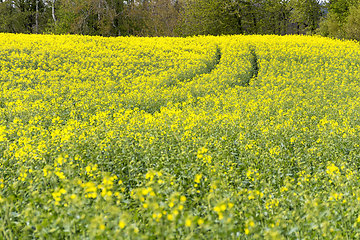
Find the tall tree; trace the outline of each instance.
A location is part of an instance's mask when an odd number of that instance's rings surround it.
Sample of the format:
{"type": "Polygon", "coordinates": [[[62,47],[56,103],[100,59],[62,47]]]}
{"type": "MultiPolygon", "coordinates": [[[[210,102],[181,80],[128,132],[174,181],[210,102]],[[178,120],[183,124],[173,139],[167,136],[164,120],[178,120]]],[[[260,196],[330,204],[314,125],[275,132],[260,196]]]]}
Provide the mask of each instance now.
{"type": "Polygon", "coordinates": [[[359,12],[360,6],[360,0],[330,0],[327,5],[329,12],[325,18],[322,21],[317,32],[324,36],[331,37],[340,38],[355,39],[359,40],[360,38],[359,33],[360,23],[360,16],[359,12]]]}
{"type": "Polygon", "coordinates": [[[190,35],[197,34],[208,35],[233,34],[240,33],[243,24],[238,17],[240,15],[235,11],[241,11],[241,9],[236,9],[237,5],[233,1],[229,0],[188,0],[185,4],[184,10],[183,17],[182,31],[183,35],[190,35]]]}
{"type": "Polygon", "coordinates": [[[245,34],[287,34],[290,16],[289,1],[285,0],[213,0],[209,1],[203,0],[194,0],[192,1],[187,1],[184,15],[183,26],[185,34],[236,34],[240,33],[245,34]]]}
{"type": "Polygon", "coordinates": [[[360,4],[358,5],[357,5],[350,7],[349,12],[349,14],[346,20],[345,31],[345,37],[350,39],[354,39],[360,41],[360,4]]]}
{"type": "Polygon", "coordinates": [[[137,2],[131,2],[127,4],[126,14],[129,26],[131,31],[137,35],[144,36],[177,36],[176,30],[180,22],[182,7],[182,1],[178,0],[144,0],[137,2]]]}
{"type": "Polygon", "coordinates": [[[237,23],[237,27],[240,33],[251,34],[255,34],[261,32],[261,20],[262,18],[261,9],[263,6],[260,0],[241,0],[239,1],[230,1],[227,5],[227,13],[235,17],[237,23]]]}
{"type": "Polygon", "coordinates": [[[291,18],[298,26],[298,33],[300,33],[300,31],[305,32],[309,32],[310,34],[314,34],[319,25],[320,20],[322,15],[321,6],[321,1],[319,0],[292,0],[290,1],[291,13],[291,18]]]}
{"type": "Polygon", "coordinates": [[[6,32],[21,33],[31,33],[42,32],[45,30],[47,21],[48,13],[48,8],[45,2],[38,0],[2,0],[0,3],[0,31],[6,32]]]}
{"type": "Polygon", "coordinates": [[[287,33],[289,29],[290,25],[290,16],[289,1],[269,0],[263,1],[262,10],[263,15],[261,19],[262,33],[283,35],[287,33]]]}
{"type": "Polygon", "coordinates": [[[358,0],[330,0],[328,5],[331,12],[337,19],[339,22],[344,23],[346,22],[346,18],[347,18],[350,12],[350,8],[359,4],[360,1],[358,0]]]}
{"type": "Polygon", "coordinates": [[[123,34],[122,22],[123,20],[124,3],[120,0],[66,0],[56,1],[52,0],[52,19],[53,17],[51,31],[55,33],[68,33],[89,35],[118,36],[123,34]]]}

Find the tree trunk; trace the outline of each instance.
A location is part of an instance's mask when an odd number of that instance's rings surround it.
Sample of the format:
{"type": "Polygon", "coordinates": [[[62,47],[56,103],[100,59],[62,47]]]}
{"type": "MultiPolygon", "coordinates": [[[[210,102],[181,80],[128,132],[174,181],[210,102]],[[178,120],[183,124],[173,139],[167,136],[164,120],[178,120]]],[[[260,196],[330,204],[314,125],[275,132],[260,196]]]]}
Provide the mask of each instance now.
{"type": "Polygon", "coordinates": [[[55,14],[55,0],[52,0],[52,18],[53,18],[55,25],[57,21],[55,14]]]}
{"type": "Polygon", "coordinates": [[[36,0],[36,16],[35,23],[36,21],[35,26],[36,29],[35,30],[36,34],[38,34],[38,6],[39,0],[36,0]]]}

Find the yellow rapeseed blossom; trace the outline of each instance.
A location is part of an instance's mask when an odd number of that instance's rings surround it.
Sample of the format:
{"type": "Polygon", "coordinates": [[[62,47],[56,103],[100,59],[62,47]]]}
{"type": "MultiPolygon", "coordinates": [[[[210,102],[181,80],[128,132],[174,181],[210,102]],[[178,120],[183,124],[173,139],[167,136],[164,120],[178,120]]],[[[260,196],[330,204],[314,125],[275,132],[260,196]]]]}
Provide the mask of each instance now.
{"type": "MultiPolygon", "coordinates": [[[[207,238],[210,229],[213,238],[295,239],[308,233],[328,239],[355,237],[359,221],[357,208],[360,198],[358,169],[359,147],[358,143],[360,111],[360,46],[358,42],[324,38],[316,36],[235,35],[231,36],[198,36],[183,38],[112,37],[106,38],[97,36],[9,34],[0,33],[0,216],[5,218],[4,238],[29,236],[45,239],[55,235],[65,238],[100,238],[136,239],[147,235],[165,239],[172,234],[178,238],[207,238]]],[[[89,12],[88,20],[94,17],[107,21],[101,12],[89,12]]]]}
{"type": "Polygon", "coordinates": [[[122,229],[125,228],[126,225],[124,221],[120,221],[119,223],[119,227],[122,229]]]}

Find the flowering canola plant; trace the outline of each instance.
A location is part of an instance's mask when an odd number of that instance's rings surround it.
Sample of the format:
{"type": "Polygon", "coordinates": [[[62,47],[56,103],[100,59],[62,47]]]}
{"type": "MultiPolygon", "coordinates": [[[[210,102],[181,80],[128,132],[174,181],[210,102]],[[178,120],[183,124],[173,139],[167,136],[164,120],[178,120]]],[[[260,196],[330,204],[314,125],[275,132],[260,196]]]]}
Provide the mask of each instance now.
{"type": "Polygon", "coordinates": [[[0,34],[0,235],[2,239],[206,239],[328,239],[359,238],[360,228],[359,148],[360,122],[360,45],[355,42],[308,36],[235,36],[172,38],[103,37],[0,34]]]}

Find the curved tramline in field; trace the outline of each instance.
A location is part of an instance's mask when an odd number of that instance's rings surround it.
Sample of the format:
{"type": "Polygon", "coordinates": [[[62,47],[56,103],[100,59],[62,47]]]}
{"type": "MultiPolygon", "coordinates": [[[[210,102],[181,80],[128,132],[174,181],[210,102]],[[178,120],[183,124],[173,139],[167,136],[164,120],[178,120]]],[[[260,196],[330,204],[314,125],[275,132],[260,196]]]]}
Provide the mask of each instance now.
{"type": "Polygon", "coordinates": [[[311,239],[358,238],[360,225],[359,155],[360,107],[360,45],[355,42],[300,36],[238,36],[171,38],[100,37],[0,34],[0,237],[6,239],[226,239],[311,239]]]}

